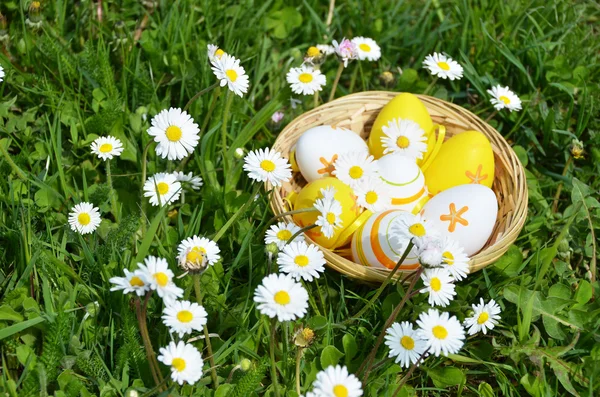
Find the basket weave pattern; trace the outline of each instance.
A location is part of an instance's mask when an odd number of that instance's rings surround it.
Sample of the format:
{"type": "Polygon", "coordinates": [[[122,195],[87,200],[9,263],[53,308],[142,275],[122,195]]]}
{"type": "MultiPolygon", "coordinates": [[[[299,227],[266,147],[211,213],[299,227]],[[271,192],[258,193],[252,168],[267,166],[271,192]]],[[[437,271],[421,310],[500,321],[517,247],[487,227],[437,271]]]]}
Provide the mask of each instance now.
{"type": "MultiPolygon", "coordinates": [[[[488,241],[482,250],[470,258],[470,272],[479,270],[494,262],[505,253],[518,236],[524,224],[527,212],[528,196],[525,174],[522,166],[515,153],[503,137],[492,127],[464,108],[430,96],[417,95],[426,107],[434,123],[446,126],[446,139],[458,133],[469,130],[476,130],[485,134],[491,142],[495,158],[495,178],[492,188],[498,200],[499,208],[495,226],[488,241]]],[[[285,127],[278,137],[273,148],[289,158],[290,151],[303,132],[313,127],[321,125],[334,125],[346,128],[360,134],[363,139],[368,138],[371,127],[381,108],[399,93],[394,92],[378,91],[371,91],[348,95],[318,107],[298,117],[285,127]]],[[[382,282],[389,273],[385,270],[362,266],[327,249],[323,249],[328,266],[346,275],[368,282],[382,282]]],[[[277,214],[290,210],[288,203],[283,198],[292,191],[299,191],[306,183],[300,172],[295,172],[291,182],[285,184],[273,192],[271,202],[272,211],[277,214]]],[[[286,222],[292,222],[292,217],[287,217],[286,222]]],[[[402,273],[398,272],[396,276],[401,277],[402,273]]],[[[315,243],[306,236],[307,241],[315,243]]]]}

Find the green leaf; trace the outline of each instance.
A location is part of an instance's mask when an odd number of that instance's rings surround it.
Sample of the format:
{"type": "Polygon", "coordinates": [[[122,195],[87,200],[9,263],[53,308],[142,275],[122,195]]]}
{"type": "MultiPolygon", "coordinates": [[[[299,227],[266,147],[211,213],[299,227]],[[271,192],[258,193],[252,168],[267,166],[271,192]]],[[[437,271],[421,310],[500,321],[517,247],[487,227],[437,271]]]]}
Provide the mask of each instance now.
{"type": "Polygon", "coordinates": [[[338,364],[339,360],[345,355],[335,347],[330,345],[325,347],[321,353],[320,359],[321,367],[325,369],[330,366],[334,366],[338,364]]]}
{"type": "Polygon", "coordinates": [[[356,355],[358,351],[358,347],[355,339],[353,335],[349,334],[345,334],[342,339],[343,346],[344,350],[346,363],[349,363],[356,355]]]}
{"type": "Polygon", "coordinates": [[[160,223],[164,216],[167,206],[163,206],[153,219],[149,227],[146,232],[138,251],[134,264],[142,262],[144,257],[146,257],[149,251],[151,243],[156,235],[160,223]]]}
{"type": "Polygon", "coordinates": [[[491,385],[485,382],[483,382],[479,385],[478,390],[478,392],[479,396],[484,397],[494,397],[496,396],[491,385]]]}
{"type": "Polygon", "coordinates": [[[591,284],[586,280],[579,280],[579,285],[575,294],[574,298],[577,303],[575,306],[582,306],[588,302],[589,302],[592,297],[593,290],[591,284]]]}
{"type": "Polygon", "coordinates": [[[1,340],[26,329],[46,321],[46,319],[42,317],[37,317],[32,319],[24,321],[2,329],[0,329],[0,340],[1,340]]]}
{"type": "Polygon", "coordinates": [[[282,10],[271,12],[266,19],[265,24],[268,30],[273,30],[273,36],[279,39],[285,39],[296,28],[300,27],[303,19],[301,14],[293,7],[287,7],[282,10]]]}
{"type": "Polygon", "coordinates": [[[324,328],[328,323],[327,318],[324,318],[326,317],[319,315],[317,315],[310,318],[307,323],[308,327],[314,330],[318,330],[324,328]]]}
{"type": "Polygon", "coordinates": [[[459,369],[454,367],[439,367],[426,370],[429,376],[430,376],[435,386],[439,388],[444,388],[452,386],[456,386],[464,384],[466,381],[466,377],[464,373],[459,369]]]}
{"type": "Polygon", "coordinates": [[[231,384],[223,384],[219,386],[214,395],[214,397],[227,397],[228,394],[235,386],[231,384]]]}
{"type": "Polygon", "coordinates": [[[523,255],[520,249],[515,245],[511,245],[506,253],[500,257],[500,258],[494,265],[493,269],[500,272],[504,273],[506,276],[511,277],[518,275],[518,271],[523,263],[523,255]]]}
{"type": "Polygon", "coordinates": [[[523,167],[527,167],[529,158],[527,152],[523,147],[519,145],[516,145],[512,147],[512,148],[516,154],[520,162],[522,163],[523,167]]]}
{"type": "Polygon", "coordinates": [[[17,312],[11,307],[7,305],[3,305],[1,306],[0,307],[0,321],[4,320],[13,321],[22,321],[23,319],[22,315],[17,312]]]}

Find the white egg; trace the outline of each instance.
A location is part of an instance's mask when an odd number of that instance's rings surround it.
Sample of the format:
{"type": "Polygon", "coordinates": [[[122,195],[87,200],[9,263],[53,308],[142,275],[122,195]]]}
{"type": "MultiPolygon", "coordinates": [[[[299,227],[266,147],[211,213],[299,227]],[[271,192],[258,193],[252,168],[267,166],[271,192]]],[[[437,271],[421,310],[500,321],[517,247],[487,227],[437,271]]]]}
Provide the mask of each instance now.
{"type": "Polygon", "coordinates": [[[308,183],[318,179],[330,176],[334,169],[333,164],[340,154],[363,151],[368,153],[368,148],[366,142],[357,134],[348,129],[326,125],[314,127],[306,131],[301,135],[296,144],[294,157],[300,171],[308,183]]]}
{"type": "Polygon", "coordinates": [[[421,208],[424,203],[428,200],[428,193],[425,184],[424,174],[414,160],[400,154],[395,153],[383,156],[378,160],[379,174],[381,178],[389,187],[392,196],[391,203],[392,207],[398,209],[411,212],[417,207],[421,208]]]}
{"type": "Polygon", "coordinates": [[[494,228],[498,212],[498,204],[496,196],[490,188],[477,184],[455,186],[443,191],[432,198],[425,204],[421,213],[424,219],[432,223],[443,235],[447,235],[453,238],[464,248],[466,253],[470,256],[480,251],[488,240],[494,228]]]}

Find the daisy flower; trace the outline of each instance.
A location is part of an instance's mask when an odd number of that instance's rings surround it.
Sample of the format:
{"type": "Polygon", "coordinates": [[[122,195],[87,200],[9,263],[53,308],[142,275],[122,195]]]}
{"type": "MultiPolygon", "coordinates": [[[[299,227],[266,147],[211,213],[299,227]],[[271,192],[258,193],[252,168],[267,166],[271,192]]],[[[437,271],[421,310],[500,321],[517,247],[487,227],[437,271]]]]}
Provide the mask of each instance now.
{"type": "Polygon", "coordinates": [[[216,45],[212,44],[208,44],[207,47],[207,53],[210,63],[215,62],[220,59],[226,53],[216,45]]]}
{"type": "Polygon", "coordinates": [[[420,214],[414,215],[409,212],[401,212],[398,217],[395,218],[390,227],[390,232],[392,239],[401,250],[400,252],[404,251],[408,245],[410,240],[412,239],[417,249],[426,236],[431,236],[436,237],[438,233],[429,222],[423,219],[420,214]]]}
{"type": "Polygon", "coordinates": [[[437,268],[442,267],[443,259],[443,250],[442,252],[443,244],[441,238],[436,235],[427,235],[421,239],[418,249],[418,253],[419,259],[420,264],[428,268],[437,268]]]}
{"type": "Polygon", "coordinates": [[[317,218],[315,224],[321,227],[321,231],[325,237],[330,238],[334,235],[334,229],[342,226],[342,221],[340,217],[342,211],[342,207],[339,201],[338,201],[332,197],[326,197],[328,198],[316,199],[314,206],[320,213],[317,218]]]}
{"type": "Polygon", "coordinates": [[[427,269],[422,273],[421,278],[423,281],[425,287],[419,291],[422,293],[429,293],[428,301],[430,305],[445,307],[449,305],[456,295],[454,281],[449,272],[444,268],[435,268],[433,269],[427,269]]]}
{"type": "MultiPolygon", "coordinates": [[[[292,236],[302,228],[292,223],[279,222],[278,224],[272,225],[266,233],[264,241],[266,245],[271,243],[275,243],[280,250],[284,248],[292,236]]],[[[301,234],[295,237],[294,241],[302,241],[303,237],[301,234]]]]}
{"type": "Polygon", "coordinates": [[[278,321],[289,321],[304,317],[307,311],[308,305],[308,293],[301,284],[295,281],[290,275],[282,274],[270,274],[263,279],[261,284],[255,289],[254,301],[258,304],[257,308],[263,314],[271,318],[277,317],[278,321]]]}
{"type": "Polygon", "coordinates": [[[349,152],[341,154],[334,163],[335,170],[332,173],[340,180],[352,188],[356,187],[358,182],[374,175],[378,172],[378,167],[374,157],[365,151],[359,151],[357,152],[349,152]]]}
{"type": "Polygon", "coordinates": [[[441,354],[445,355],[458,353],[464,344],[465,334],[464,330],[458,319],[454,316],[450,317],[449,313],[445,312],[440,313],[437,309],[429,309],[428,312],[424,312],[420,314],[417,324],[420,328],[419,332],[422,338],[426,339],[427,348],[431,354],[438,356],[441,354]]]}
{"type": "Polygon", "coordinates": [[[199,176],[194,176],[192,172],[190,172],[186,174],[182,172],[175,171],[173,174],[174,175],[177,182],[180,182],[185,184],[189,184],[190,187],[194,190],[198,190],[203,185],[203,181],[201,177],[199,176]]]}
{"type": "Polygon", "coordinates": [[[522,106],[520,98],[513,92],[507,87],[503,87],[500,85],[495,85],[492,89],[487,91],[492,97],[490,101],[496,110],[500,110],[505,108],[512,112],[514,110],[521,110],[522,106]]]}
{"type": "Polygon", "coordinates": [[[316,46],[313,46],[309,47],[304,57],[304,63],[317,66],[321,64],[325,61],[325,54],[323,54],[316,46]]]}
{"type": "Polygon", "coordinates": [[[100,137],[93,141],[91,145],[91,149],[92,153],[96,154],[100,159],[104,160],[111,159],[115,156],[120,156],[123,151],[123,146],[120,140],[116,138],[111,136],[105,137],[100,137]]]}
{"type": "Polygon", "coordinates": [[[212,69],[215,75],[220,81],[220,87],[227,85],[230,90],[241,97],[248,91],[249,79],[245,72],[244,68],[240,66],[240,60],[228,54],[224,53],[220,58],[210,62],[213,66],[212,69]]]}
{"type": "Polygon", "coordinates": [[[187,261],[197,261],[200,256],[206,256],[209,265],[213,265],[220,260],[220,249],[215,242],[207,238],[195,235],[182,241],[181,242],[178,247],[178,252],[180,261],[184,259],[187,261]]]}
{"type": "Polygon", "coordinates": [[[329,397],[359,397],[363,395],[362,385],[358,378],[353,374],[350,374],[345,366],[335,365],[337,366],[330,366],[316,374],[316,379],[313,384],[314,389],[313,392],[316,396],[329,397]]]}
{"type": "Polygon", "coordinates": [[[453,80],[462,78],[463,74],[463,68],[460,64],[444,54],[434,52],[434,55],[428,55],[423,62],[425,68],[429,70],[432,75],[440,77],[440,78],[453,80]]]}
{"type": "Polygon", "coordinates": [[[468,334],[473,335],[480,331],[486,334],[487,330],[491,330],[497,325],[500,318],[499,313],[500,315],[501,310],[498,304],[492,299],[487,303],[486,305],[481,297],[479,305],[473,304],[472,307],[474,312],[472,316],[465,319],[464,323],[465,327],[468,327],[468,334]]]}
{"type": "Polygon", "coordinates": [[[391,208],[391,194],[388,185],[380,178],[372,176],[373,177],[364,178],[357,182],[354,188],[354,193],[357,197],[357,201],[358,205],[372,212],[377,212],[386,210],[391,208]]]}
{"type": "Polygon", "coordinates": [[[2,82],[5,75],[4,68],[3,70],[2,66],[0,66],[0,82],[2,82]]]}
{"type": "Polygon", "coordinates": [[[381,58],[381,50],[379,46],[373,39],[359,36],[352,39],[352,41],[356,47],[358,55],[359,60],[363,60],[376,61],[381,58]]]}
{"type": "Polygon", "coordinates": [[[251,179],[261,182],[267,181],[274,186],[280,186],[282,183],[290,180],[292,176],[291,167],[287,159],[283,158],[280,153],[267,147],[266,149],[260,149],[249,152],[244,159],[245,164],[243,168],[251,179]]]}
{"type": "Polygon", "coordinates": [[[196,383],[202,376],[202,372],[203,362],[201,354],[195,347],[180,340],[177,344],[170,342],[168,346],[159,349],[159,355],[157,359],[164,364],[171,367],[171,379],[181,385],[185,382],[192,384],[196,383]]]}
{"type": "Polygon", "coordinates": [[[327,200],[331,200],[335,198],[334,197],[337,191],[336,190],[333,186],[328,186],[328,187],[320,189],[320,193],[323,199],[327,200]]]}
{"type": "Polygon", "coordinates": [[[344,67],[347,67],[349,61],[353,60],[358,59],[358,50],[355,44],[350,40],[345,38],[339,43],[335,40],[332,42],[335,52],[338,56],[340,60],[344,65],[344,67]]]}
{"type": "Polygon", "coordinates": [[[82,234],[88,234],[93,232],[99,225],[101,221],[99,209],[92,204],[87,202],[83,202],[74,206],[69,214],[68,221],[72,230],[82,234]]]}
{"type": "Polygon", "coordinates": [[[319,44],[315,46],[320,52],[327,56],[335,53],[335,49],[332,45],[326,44],[319,44]]]}
{"type": "Polygon", "coordinates": [[[384,149],[384,154],[393,153],[398,153],[414,159],[422,159],[424,154],[427,150],[427,146],[425,133],[421,128],[419,124],[412,120],[399,118],[393,119],[386,125],[382,127],[383,134],[381,138],[381,142],[384,149]]]}
{"type": "Polygon", "coordinates": [[[391,327],[386,330],[385,343],[390,348],[389,357],[391,358],[395,357],[395,362],[400,364],[400,366],[408,368],[412,364],[416,364],[419,359],[426,349],[426,342],[422,337],[419,331],[413,328],[413,324],[406,322],[399,323],[393,323],[391,327]]]}
{"type": "Polygon", "coordinates": [[[173,281],[174,274],[168,267],[167,259],[159,258],[153,256],[149,256],[144,259],[145,264],[138,263],[138,266],[141,271],[140,274],[146,283],[149,284],[152,290],[156,290],[159,296],[164,299],[165,303],[169,303],[183,296],[183,290],[175,285],[173,281]]]}
{"type": "Polygon", "coordinates": [[[287,74],[286,78],[291,87],[292,91],[297,94],[307,95],[311,95],[318,91],[321,91],[326,82],[326,77],[318,70],[306,65],[303,65],[297,68],[291,68],[287,74]]]}
{"type": "Polygon", "coordinates": [[[181,183],[177,181],[175,175],[168,173],[158,173],[148,178],[144,185],[144,196],[149,198],[150,203],[154,206],[161,205],[161,206],[173,203],[178,199],[181,193],[181,183]]]}
{"type": "Polygon", "coordinates": [[[194,330],[201,331],[207,322],[207,312],[203,307],[198,304],[187,301],[174,301],[165,306],[162,317],[164,323],[170,330],[170,332],[178,334],[180,338],[194,330]]]}
{"type": "Polygon", "coordinates": [[[184,158],[193,152],[199,141],[199,127],[188,113],[178,108],[170,108],[169,110],[164,109],[151,119],[151,126],[147,131],[150,136],[154,137],[154,141],[158,143],[156,150],[157,155],[168,160],[179,160],[184,158]]]}
{"type": "Polygon", "coordinates": [[[109,279],[110,284],[111,283],[115,285],[109,290],[114,291],[122,290],[124,294],[135,292],[139,296],[143,296],[146,292],[150,290],[150,285],[144,281],[143,273],[138,270],[132,272],[127,269],[124,269],[125,277],[113,277],[109,279]]]}
{"type": "Polygon", "coordinates": [[[324,269],[325,261],[323,252],[314,244],[308,245],[304,240],[287,244],[277,258],[277,263],[281,272],[288,274],[297,280],[303,279],[310,282],[315,278],[319,278],[324,269]]]}
{"type": "Polygon", "coordinates": [[[450,237],[446,236],[443,241],[442,250],[442,254],[444,266],[450,273],[455,280],[459,281],[467,277],[470,270],[469,265],[469,259],[464,250],[459,244],[458,242],[450,237]]]}

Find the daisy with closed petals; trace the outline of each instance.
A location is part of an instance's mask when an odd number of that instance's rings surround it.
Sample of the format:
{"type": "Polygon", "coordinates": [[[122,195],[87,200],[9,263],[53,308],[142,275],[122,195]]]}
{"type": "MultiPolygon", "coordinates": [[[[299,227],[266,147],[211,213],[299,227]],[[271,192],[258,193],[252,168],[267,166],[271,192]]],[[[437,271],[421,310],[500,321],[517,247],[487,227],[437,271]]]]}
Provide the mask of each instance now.
{"type": "Polygon", "coordinates": [[[207,322],[207,312],[202,306],[194,302],[184,301],[174,301],[165,306],[162,317],[164,324],[169,328],[172,333],[177,333],[180,338],[187,334],[192,333],[193,330],[202,331],[204,326],[207,322]]]}
{"type": "Polygon", "coordinates": [[[365,151],[360,151],[356,152],[349,152],[341,154],[334,163],[334,170],[332,173],[341,181],[353,188],[362,180],[376,175],[378,171],[378,166],[373,156],[369,155],[369,153],[365,151]]]}
{"type": "Polygon", "coordinates": [[[433,269],[426,269],[421,276],[425,287],[419,291],[422,293],[429,293],[428,301],[430,305],[445,307],[449,305],[456,295],[454,281],[449,272],[444,268],[435,268],[433,269]]]}
{"type": "Polygon", "coordinates": [[[464,344],[465,334],[464,330],[458,319],[454,316],[450,317],[449,313],[445,312],[440,313],[437,309],[429,309],[428,312],[421,313],[416,323],[420,327],[419,332],[422,338],[426,340],[427,348],[430,354],[437,356],[441,354],[445,355],[458,353],[464,344]]]}
{"type": "Polygon", "coordinates": [[[286,78],[291,87],[292,91],[297,94],[308,95],[312,95],[316,92],[321,90],[326,84],[326,76],[322,74],[319,70],[306,65],[303,65],[297,68],[291,68],[287,74],[286,78]]]}
{"type": "Polygon", "coordinates": [[[68,221],[72,230],[82,234],[88,234],[94,232],[101,222],[100,214],[98,208],[93,206],[94,205],[85,201],[74,206],[69,214],[68,221]]]}
{"type": "Polygon", "coordinates": [[[164,364],[171,367],[171,376],[172,380],[180,385],[187,383],[192,385],[202,378],[203,373],[202,369],[203,365],[203,360],[200,352],[192,344],[187,344],[182,341],[176,343],[171,341],[167,347],[160,348],[157,359],[164,364]]]}
{"type": "Polygon", "coordinates": [[[198,190],[203,184],[203,179],[199,176],[194,176],[192,172],[186,174],[182,172],[175,171],[173,174],[177,182],[180,182],[184,184],[184,186],[187,185],[194,190],[198,190]]]}
{"type": "Polygon", "coordinates": [[[459,281],[466,278],[468,273],[470,272],[469,263],[469,258],[460,244],[455,240],[447,236],[443,239],[442,250],[442,254],[444,266],[450,273],[455,280],[459,281]]]}
{"type": "Polygon", "coordinates": [[[522,104],[520,98],[506,86],[505,88],[500,85],[495,85],[491,90],[487,90],[488,94],[492,97],[490,101],[496,110],[501,110],[505,108],[512,112],[514,110],[522,110],[522,104]]]}
{"type": "Polygon", "coordinates": [[[352,39],[352,41],[356,47],[358,55],[359,60],[363,60],[376,61],[381,58],[381,50],[379,46],[373,39],[359,36],[352,39]]]}
{"type": "Polygon", "coordinates": [[[226,53],[216,45],[212,44],[208,44],[207,47],[207,54],[210,62],[214,62],[220,59],[226,53]]]}
{"type": "Polygon", "coordinates": [[[451,58],[443,54],[434,52],[433,55],[428,55],[423,62],[425,68],[429,70],[431,74],[440,78],[453,80],[462,78],[463,74],[463,67],[451,58]]]}
{"type": "Polygon", "coordinates": [[[320,278],[320,273],[324,272],[325,259],[322,251],[314,244],[308,244],[303,241],[291,243],[285,246],[277,258],[277,263],[281,272],[288,274],[297,280],[303,279],[310,282],[315,278],[320,278]]]}
{"type": "Polygon", "coordinates": [[[358,378],[353,374],[349,373],[346,366],[335,365],[337,366],[330,366],[317,373],[316,378],[313,384],[314,389],[313,391],[314,395],[322,397],[359,397],[363,395],[362,385],[358,378]]]}
{"type": "Polygon", "coordinates": [[[492,299],[486,304],[482,298],[480,298],[480,304],[473,304],[472,307],[474,312],[472,316],[465,319],[464,324],[466,328],[467,326],[469,335],[473,335],[480,331],[486,334],[487,330],[491,330],[497,325],[500,318],[499,313],[500,315],[501,310],[498,304],[492,299]]]}
{"type": "Polygon", "coordinates": [[[254,301],[258,304],[257,308],[263,314],[271,318],[277,317],[278,321],[289,321],[304,317],[307,311],[308,305],[308,294],[302,285],[294,280],[290,275],[282,274],[270,274],[263,279],[261,284],[256,288],[254,296],[254,301]]]}
{"type": "Polygon", "coordinates": [[[100,159],[104,160],[111,159],[115,156],[120,156],[124,149],[122,144],[120,140],[116,138],[111,136],[105,137],[100,137],[93,141],[91,145],[91,149],[92,153],[96,154],[100,159]]]}
{"type": "Polygon", "coordinates": [[[179,160],[184,158],[193,152],[199,141],[199,127],[188,113],[178,108],[171,108],[168,110],[164,109],[151,119],[151,127],[147,130],[148,134],[154,138],[154,141],[158,143],[156,150],[157,155],[168,160],[179,160]]]}
{"type": "Polygon", "coordinates": [[[321,231],[325,237],[330,238],[332,237],[336,228],[340,228],[342,225],[342,221],[340,217],[342,212],[342,207],[339,201],[331,197],[316,200],[314,206],[320,213],[317,218],[315,224],[321,227],[321,231]]]}
{"type": "MultiPolygon", "coordinates": [[[[284,248],[288,242],[289,239],[301,229],[301,228],[293,223],[280,222],[275,225],[272,225],[266,233],[264,241],[266,245],[271,243],[275,243],[280,250],[284,248]]],[[[293,241],[302,241],[304,236],[300,235],[296,236],[293,241]]]]}
{"type": "Polygon", "coordinates": [[[180,262],[183,258],[187,261],[193,261],[198,260],[200,256],[205,256],[209,265],[213,265],[220,260],[220,249],[214,241],[207,238],[194,235],[182,241],[181,242],[178,247],[178,251],[180,262]]]}
{"type": "Polygon", "coordinates": [[[356,45],[350,40],[345,38],[339,43],[335,40],[332,42],[335,52],[340,60],[344,65],[344,67],[347,67],[348,63],[352,60],[358,59],[358,51],[356,45]]]}
{"type": "Polygon", "coordinates": [[[144,196],[149,198],[150,203],[154,206],[163,206],[175,202],[179,197],[181,193],[181,183],[177,181],[175,175],[168,173],[158,173],[148,178],[143,188],[144,190],[144,196]]]}
{"type": "Polygon", "coordinates": [[[156,291],[161,298],[167,303],[169,303],[183,296],[183,290],[175,285],[173,281],[174,274],[168,267],[168,263],[166,259],[149,256],[144,259],[144,264],[138,263],[138,267],[141,271],[139,274],[147,284],[149,284],[151,289],[156,291]]]}
{"type": "Polygon", "coordinates": [[[267,147],[266,149],[260,149],[249,152],[244,159],[245,164],[243,168],[248,174],[250,178],[260,182],[268,182],[274,186],[281,186],[282,183],[290,180],[292,176],[291,167],[287,159],[283,158],[280,153],[267,147]]]}
{"type": "Polygon", "coordinates": [[[442,250],[443,246],[443,240],[438,236],[428,235],[421,239],[421,240],[417,250],[418,251],[419,261],[421,265],[427,268],[441,268],[444,259],[442,250]]]}
{"type": "Polygon", "coordinates": [[[391,327],[386,330],[385,343],[390,348],[389,357],[391,358],[395,357],[395,362],[400,364],[400,366],[408,368],[412,364],[416,364],[424,353],[426,349],[426,342],[422,337],[419,331],[413,328],[413,324],[406,321],[401,323],[393,323],[391,327]]]}
{"type": "Polygon", "coordinates": [[[357,201],[358,205],[372,212],[377,212],[386,210],[391,208],[391,194],[388,185],[380,178],[376,176],[361,179],[354,187],[354,193],[357,197],[357,201]]]}
{"type": "Polygon", "coordinates": [[[381,142],[384,149],[384,154],[393,153],[397,153],[416,160],[423,158],[423,154],[427,151],[427,146],[425,132],[421,129],[420,125],[412,120],[399,118],[393,119],[386,125],[382,126],[383,135],[381,138],[381,142]]]}
{"type": "Polygon", "coordinates": [[[245,70],[240,64],[240,60],[228,54],[225,53],[218,59],[211,61],[213,66],[212,69],[215,75],[220,81],[220,87],[227,85],[230,91],[241,97],[248,91],[249,79],[245,72],[245,70]]]}
{"type": "Polygon", "coordinates": [[[150,285],[144,281],[144,278],[142,274],[139,270],[132,272],[127,269],[124,269],[125,277],[113,277],[109,279],[110,284],[111,283],[115,285],[109,291],[115,291],[122,290],[124,294],[135,292],[139,296],[143,296],[146,292],[150,290],[150,285]]]}

